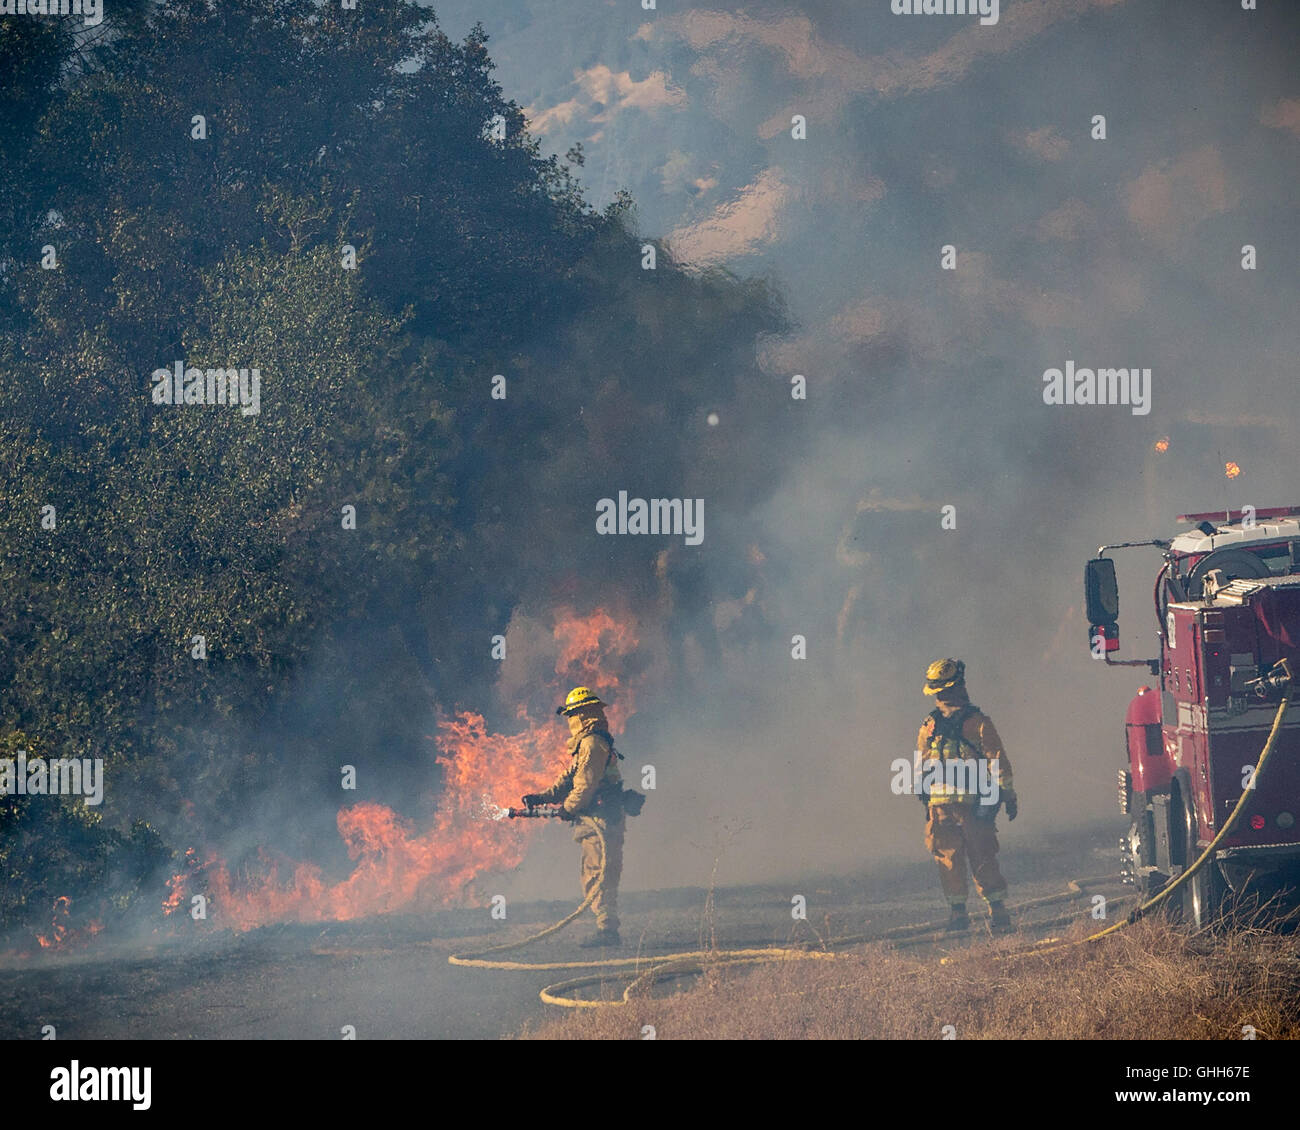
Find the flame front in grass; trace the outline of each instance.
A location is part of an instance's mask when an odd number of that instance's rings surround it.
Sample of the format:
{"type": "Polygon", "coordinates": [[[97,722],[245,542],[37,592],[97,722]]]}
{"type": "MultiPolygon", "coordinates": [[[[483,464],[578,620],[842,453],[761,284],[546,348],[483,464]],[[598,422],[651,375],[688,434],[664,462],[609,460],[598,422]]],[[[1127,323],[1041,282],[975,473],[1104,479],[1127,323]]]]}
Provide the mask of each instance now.
{"type": "MultiPolygon", "coordinates": [[[[490,732],[482,715],[468,710],[438,719],[435,739],[443,781],[433,825],[422,832],[385,805],[366,801],[339,811],[336,824],[355,868],[345,880],[330,884],[316,865],[283,861],[262,852],[262,876],[251,884],[235,881],[224,863],[216,859],[201,869],[211,900],[213,923],[243,930],[278,921],[343,921],[415,907],[445,905],[463,899],[477,877],[516,868],[523,860],[527,846],[518,823],[502,819],[506,806],[550,783],[564,767],[568,732],[553,716],[538,725],[521,711],[522,730],[511,735],[490,732]]],[[[620,724],[632,710],[632,693],[621,681],[620,669],[637,646],[636,630],[600,609],[584,617],[567,608],[557,615],[554,634],[557,645],[555,694],[560,694],[561,679],[572,679],[605,693],[617,691],[620,724]]],[[[185,883],[177,882],[166,902],[178,906],[185,883]]]]}
{"type": "Polygon", "coordinates": [[[68,896],[59,896],[54,899],[50,934],[37,934],[36,939],[41,949],[53,952],[74,948],[87,942],[103,930],[103,920],[93,919],[82,925],[74,925],[70,912],[72,899],[68,896]]]}

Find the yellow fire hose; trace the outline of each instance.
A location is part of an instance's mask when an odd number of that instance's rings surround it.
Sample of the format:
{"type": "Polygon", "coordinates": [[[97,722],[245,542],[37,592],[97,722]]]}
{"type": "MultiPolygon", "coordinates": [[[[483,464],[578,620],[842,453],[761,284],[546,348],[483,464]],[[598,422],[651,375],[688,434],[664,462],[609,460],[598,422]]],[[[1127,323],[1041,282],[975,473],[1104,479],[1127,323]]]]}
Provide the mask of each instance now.
{"type": "MultiPolygon", "coordinates": [[[[830,951],[776,947],[728,950],[698,950],[646,957],[613,958],[589,961],[532,963],[500,960],[488,956],[517,950],[558,932],[579,917],[590,905],[604,877],[605,841],[598,823],[583,815],[578,818],[593,831],[601,850],[601,865],[598,881],[577,908],[560,921],[521,940],[471,952],[449,955],[448,964],[476,968],[519,971],[581,970],[618,971],[617,978],[628,982],[619,1001],[586,1000],[563,995],[576,989],[608,980],[605,973],[592,973],[546,986],[539,995],[542,1002],[569,1008],[595,1008],[626,1005],[638,991],[659,977],[673,977],[725,966],[792,960],[834,960],[836,955],[830,951]]],[[[1224,838],[1230,833],[1244,810],[1251,790],[1245,790],[1232,813],[1200,857],[1171,884],[1131,912],[1127,918],[1081,940],[994,955],[999,960],[1028,953],[1040,954],[1099,940],[1140,919],[1146,912],[1164,901],[1204,867],[1224,838]]],[[[1255,767],[1256,781],[1273,751],[1292,695],[1284,694],[1267,740],[1255,767]]],[[[828,944],[855,944],[925,933],[929,926],[907,926],[876,935],[856,935],[831,939],[828,944]]],[[[1090,880],[1071,880],[1067,895],[1048,895],[1020,905],[1017,909],[1051,902],[1083,893],[1081,885],[1090,880]]]]}

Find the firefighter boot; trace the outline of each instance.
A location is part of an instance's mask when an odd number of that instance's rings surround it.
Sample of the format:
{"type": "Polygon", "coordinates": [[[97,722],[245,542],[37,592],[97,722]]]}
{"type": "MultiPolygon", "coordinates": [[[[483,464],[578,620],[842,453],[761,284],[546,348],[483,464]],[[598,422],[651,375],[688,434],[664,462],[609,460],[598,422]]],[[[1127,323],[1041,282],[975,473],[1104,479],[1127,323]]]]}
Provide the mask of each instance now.
{"type": "Polygon", "coordinates": [[[993,900],[989,902],[990,920],[990,929],[995,934],[1004,934],[1012,931],[1013,927],[1012,921],[1003,901],[999,900],[993,900]]]}
{"type": "Polygon", "coordinates": [[[617,929],[606,928],[599,929],[590,937],[579,943],[579,948],[615,948],[622,945],[621,938],[617,929]]]}
{"type": "Polygon", "coordinates": [[[945,932],[954,933],[969,929],[970,923],[965,903],[953,903],[950,907],[950,916],[945,928],[945,932]]]}

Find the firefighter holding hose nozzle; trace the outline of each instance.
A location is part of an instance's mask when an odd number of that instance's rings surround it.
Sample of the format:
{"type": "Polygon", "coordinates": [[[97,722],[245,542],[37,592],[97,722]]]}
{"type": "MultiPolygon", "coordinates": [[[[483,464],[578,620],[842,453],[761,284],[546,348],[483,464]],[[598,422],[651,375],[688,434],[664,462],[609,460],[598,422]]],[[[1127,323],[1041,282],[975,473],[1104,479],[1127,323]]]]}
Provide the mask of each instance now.
{"type": "Polygon", "coordinates": [[[605,843],[603,874],[600,843],[593,828],[579,822],[573,838],[581,845],[581,876],[584,898],[595,891],[590,907],[596,917],[597,933],[580,944],[584,948],[621,946],[617,908],[617,893],[622,867],[626,813],[638,806],[631,799],[642,795],[624,790],[618,764],[622,757],[614,747],[602,701],[587,687],[575,687],[555,713],[568,719],[570,765],[546,791],[521,797],[528,810],[543,804],[557,804],[561,819],[572,820],[584,815],[598,824],[605,843]]]}
{"type": "Polygon", "coordinates": [[[994,824],[998,806],[1004,806],[1009,820],[1015,820],[1019,806],[1012,785],[1012,769],[991,719],[970,702],[965,683],[965,663],[950,657],[930,664],[923,692],[935,699],[937,708],[922,722],[916,749],[926,765],[941,767],[943,780],[916,790],[926,808],[926,845],[939,867],[941,884],[950,906],[949,932],[967,930],[967,862],[977,888],[988,904],[992,931],[999,934],[1013,928],[1005,903],[1007,884],[997,864],[998,843],[994,824]],[[996,785],[996,804],[970,788],[972,778],[996,785]],[[973,767],[975,773],[957,771],[973,767]]]}

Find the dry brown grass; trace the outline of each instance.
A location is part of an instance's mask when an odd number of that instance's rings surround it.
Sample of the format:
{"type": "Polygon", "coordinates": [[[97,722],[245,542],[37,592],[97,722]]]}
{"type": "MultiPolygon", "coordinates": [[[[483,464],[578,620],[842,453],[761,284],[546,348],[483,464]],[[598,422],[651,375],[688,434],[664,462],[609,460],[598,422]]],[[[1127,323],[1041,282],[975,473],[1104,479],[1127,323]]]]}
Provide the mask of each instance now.
{"type": "Polygon", "coordinates": [[[1241,1039],[1243,1026],[1253,1026],[1261,1039],[1300,1039],[1300,942],[1271,930],[1241,928],[1217,937],[1195,937],[1153,917],[1099,942],[1038,954],[1013,954],[1030,944],[1023,938],[973,942],[953,955],[949,963],[877,946],[859,948],[831,962],[800,961],[710,972],[676,994],[638,1000],[625,1007],[563,1011],[521,1034],[530,1039],[637,1039],[649,1024],[661,1039],[940,1039],[944,1025],[952,1025],[960,1039],[1241,1039]]]}

